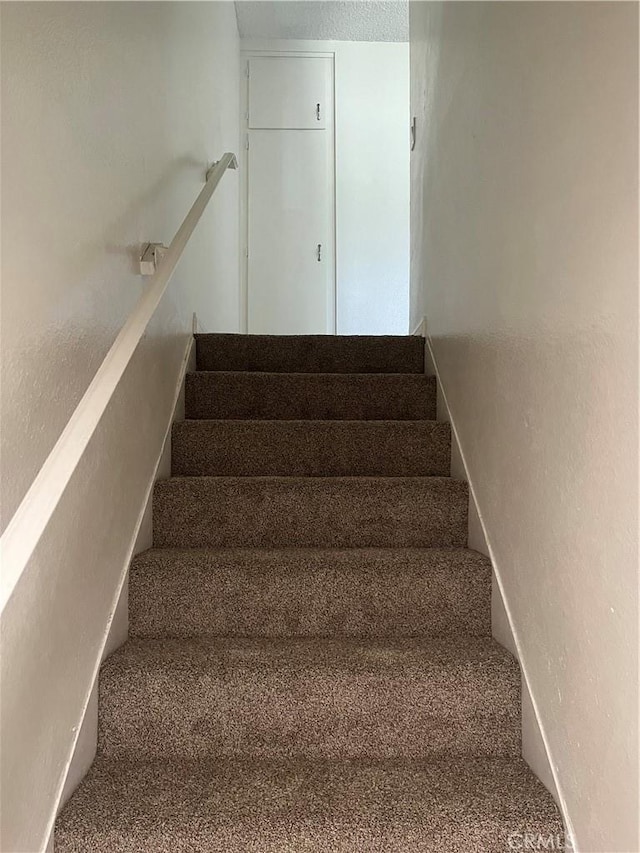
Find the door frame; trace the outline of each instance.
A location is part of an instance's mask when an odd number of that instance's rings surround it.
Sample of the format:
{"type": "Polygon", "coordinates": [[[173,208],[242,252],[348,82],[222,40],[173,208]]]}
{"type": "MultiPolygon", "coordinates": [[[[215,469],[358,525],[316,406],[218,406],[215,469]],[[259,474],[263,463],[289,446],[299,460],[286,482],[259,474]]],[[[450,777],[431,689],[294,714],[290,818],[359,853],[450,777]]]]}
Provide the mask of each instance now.
{"type": "Polygon", "coordinates": [[[331,213],[332,256],[330,260],[330,271],[332,275],[332,307],[329,334],[337,335],[337,240],[336,217],[336,170],[335,83],[335,51],[323,49],[310,49],[302,44],[296,46],[296,42],[292,41],[291,48],[253,48],[248,45],[240,50],[240,152],[239,156],[240,178],[240,332],[248,333],[248,210],[249,188],[248,159],[248,113],[249,91],[248,63],[251,58],[260,57],[324,58],[330,60],[332,101],[331,116],[331,129],[329,135],[331,174],[330,184],[332,195],[330,207],[331,213]]]}

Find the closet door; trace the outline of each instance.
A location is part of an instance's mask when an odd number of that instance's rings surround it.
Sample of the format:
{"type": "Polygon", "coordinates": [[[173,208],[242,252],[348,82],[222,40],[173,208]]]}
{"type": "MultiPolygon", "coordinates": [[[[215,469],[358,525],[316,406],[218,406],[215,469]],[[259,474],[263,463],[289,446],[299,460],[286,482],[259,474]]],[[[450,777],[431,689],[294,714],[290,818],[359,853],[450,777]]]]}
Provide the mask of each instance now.
{"type": "Polygon", "coordinates": [[[248,137],[248,270],[248,332],[268,334],[320,334],[335,332],[334,191],[332,70],[331,59],[298,57],[257,57],[249,60],[248,137]]]}

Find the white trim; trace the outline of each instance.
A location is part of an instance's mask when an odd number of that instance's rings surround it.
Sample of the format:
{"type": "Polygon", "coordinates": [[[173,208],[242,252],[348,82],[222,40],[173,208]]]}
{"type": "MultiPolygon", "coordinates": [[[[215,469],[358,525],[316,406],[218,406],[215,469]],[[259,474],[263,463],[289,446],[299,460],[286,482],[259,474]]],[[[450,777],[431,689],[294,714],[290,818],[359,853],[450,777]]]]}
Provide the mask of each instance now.
{"type": "Polygon", "coordinates": [[[412,337],[413,336],[417,336],[426,337],[426,328],[427,330],[426,321],[426,317],[422,317],[422,318],[419,322],[410,333],[412,337]]]}
{"type": "MultiPolygon", "coordinates": [[[[575,833],[568,811],[567,805],[560,779],[553,761],[550,747],[537,702],[531,688],[531,683],[526,662],[512,612],[509,605],[496,556],[491,544],[490,536],[481,511],[463,447],[448,402],[445,388],[438,367],[430,335],[425,335],[427,355],[436,376],[439,391],[446,409],[452,433],[452,439],[456,444],[469,488],[470,498],[474,505],[493,570],[494,576],[500,595],[518,660],[520,664],[523,686],[527,692],[541,740],[545,751],[551,777],[555,786],[555,792],[564,823],[567,837],[567,849],[579,853],[578,849],[575,845],[575,833]]],[[[424,327],[426,331],[426,322],[424,318],[416,328],[424,327]]]]}
{"type": "Polygon", "coordinates": [[[241,54],[265,54],[279,55],[283,53],[295,55],[310,55],[314,56],[323,55],[327,57],[334,55],[342,42],[329,40],[287,39],[254,38],[250,39],[242,39],[240,43],[241,54]]]}
{"type": "Polygon", "coordinates": [[[186,245],[206,206],[227,168],[238,168],[235,154],[227,153],[206,173],[206,182],[171,243],[157,271],[150,279],[147,286],[120,331],[60,436],[9,523],[0,540],[3,572],[0,578],[0,613],[3,611],[70,480],[122,377],[124,372],[168,286],[186,245]]]}
{"type": "Polygon", "coordinates": [[[247,149],[248,129],[248,101],[249,97],[248,62],[248,57],[241,51],[239,55],[240,69],[240,114],[241,120],[240,137],[240,168],[239,172],[240,182],[240,232],[239,246],[240,250],[240,332],[248,334],[248,170],[248,153],[247,149]]]}
{"type": "Polygon", "coordinates": [[[106,656],[105,651],[108,647],[115,615],[123,592],[123,588],[128,578],[129,568],[132,558],[137,551],[138,537],[153,495],[153,491],[171,432],[186,376],[195,346],[195,339],[191,336],[187,342],[176,385],[171,413],[151,479],[145,493],[144,501],[138,515],[113,600],[89,686],[81,711],[79,722],[75,729],[66,764],[59,781],[54,801],[54,806],[45,833],[45,842],[41,849],[48,850],[52,842],[56,819],[61,806],[67,780],[74,760],[77,747],[90,703],[97,687],[101,664],[106,656]]]}

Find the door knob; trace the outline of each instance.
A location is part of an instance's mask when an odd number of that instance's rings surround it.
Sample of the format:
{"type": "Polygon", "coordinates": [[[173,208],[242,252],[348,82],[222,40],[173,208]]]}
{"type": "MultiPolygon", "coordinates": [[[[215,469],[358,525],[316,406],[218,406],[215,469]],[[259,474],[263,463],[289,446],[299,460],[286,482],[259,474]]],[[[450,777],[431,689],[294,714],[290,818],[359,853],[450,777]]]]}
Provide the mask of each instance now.
{"type": "Polygon", "coordinates": [[[320,262],[321,262],[321,252],[322,248],[321,244],[317,244],[317,261],[320,262]]]}

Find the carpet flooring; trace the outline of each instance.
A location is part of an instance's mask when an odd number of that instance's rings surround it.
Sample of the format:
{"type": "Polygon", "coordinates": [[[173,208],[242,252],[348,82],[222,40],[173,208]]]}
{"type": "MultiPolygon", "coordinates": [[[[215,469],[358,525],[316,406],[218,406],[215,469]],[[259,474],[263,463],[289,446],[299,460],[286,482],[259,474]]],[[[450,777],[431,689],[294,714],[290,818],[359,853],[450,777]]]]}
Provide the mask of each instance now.
{"type": "Polygon", "coordinates": [[[133,558],[129,578],[130,635],[137,637],[197,637],[201,636],[274,637],[436,637],[444,635],[490,637],[491,563],[482,555],[468,549],[392,549],[282,548],[181,549],[153,548],[133,558]]]}
{"type": "Polygon", "coordinates": [[[172,474],[179,476],[448,476],[450,467],[450,428],[448,424],[429,420],[416,421],[300,420],[185,420],[174,425],[172,436],[173,463],[172,474]]]}
{"type": "Polygon", "coordinates": [[[409,420],[434,419],[436,412],[436,388],[434,378],[416,374],[358,374],[234,372],[197,371],[188,375],[186,381],[186,406],[190,418],[198,419],[325,420],[409,420]]]}
{"type": "Polygon", "coordinates": [[[450,427],[435,421],[436,380],[424,375],[424,341],[417,337],[376,337],[197,335],[197,370],[186,380],[186,420],[172,428],[172,477],[156,484],[153,503],[154,547],[132,559],[129,581],[130,639],[104,662],[100,673],[98,754],[92,768],[57,818],[54,849],[63,853],[176,853],[507,853],[512,832],[562,840],[562,823],[553,799],[521,759],[520,670],[514,658],[490,636],[491,566],[485,557],[467,548],[467,484],[450,478],[450,427]]]}

